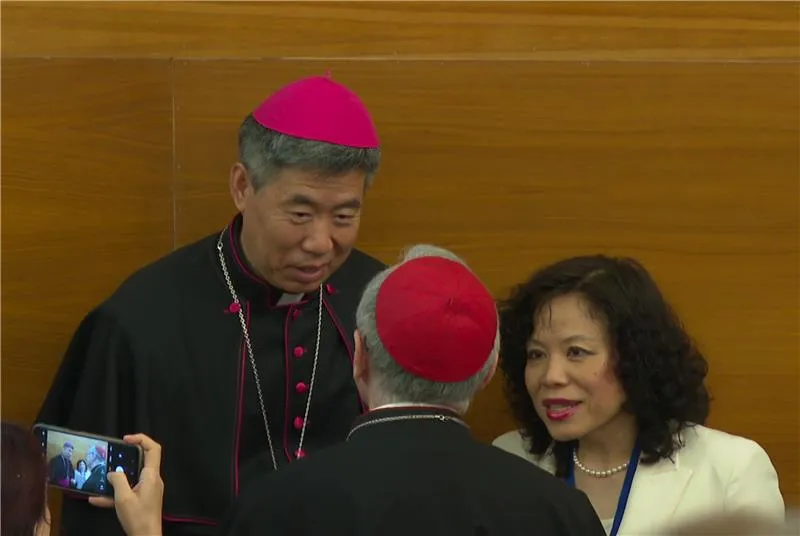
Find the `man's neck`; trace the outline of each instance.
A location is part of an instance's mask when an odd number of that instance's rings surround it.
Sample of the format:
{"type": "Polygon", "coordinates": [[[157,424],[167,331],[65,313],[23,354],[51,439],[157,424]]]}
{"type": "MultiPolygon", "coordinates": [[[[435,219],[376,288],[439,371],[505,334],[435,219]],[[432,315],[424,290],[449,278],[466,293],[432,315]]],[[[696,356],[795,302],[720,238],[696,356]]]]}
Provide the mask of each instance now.
{"type": "Polygon", "coordinates": [[[277,290],[279,295],[283,292],[276,288],[266,277],[263,271],[259,270],[252,261],[254,257],[253,249],[254,249],[246,238],[246,234],[244,228],[244,221],[242,221],[238,228],[234,228],[234,239],[236,242],[235,246],[241,253],[242,260],[249,271],[277,290]]]}
{"type": "Polygon", "coordinates": [[[286,292],[271,282],[266,276],[263,270],[257,269],[256,264],[251,261],[254,257],[252,248],[246,238],[246,234],[244,230],[243,220],[238,226],[234,223],[233,234],[233,238],[235,242],[233,246],[240,254],[241,259],[248,271],[262,281],[267,284],[270,289],[270,301],[271,305],[285,305],[302,301],[304,294],[291,294],[286,292]]]}
{"type": "Polygon", "coordinates": [[[629,460],[636,441],[637,430],[634,417],[628,414],[621,413],[611,421],[581,438],[579,442],[578,456],[582,464],[592,468],[601,469],[622,464],[629,460]]]}

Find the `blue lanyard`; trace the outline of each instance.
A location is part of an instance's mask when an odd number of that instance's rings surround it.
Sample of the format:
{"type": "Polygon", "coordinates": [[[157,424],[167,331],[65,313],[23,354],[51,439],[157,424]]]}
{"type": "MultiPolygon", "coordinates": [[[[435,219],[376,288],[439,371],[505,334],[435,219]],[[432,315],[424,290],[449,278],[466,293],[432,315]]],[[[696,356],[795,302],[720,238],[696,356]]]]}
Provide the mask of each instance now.
{"type": "MultiPolygon", "coordinates": [[[[625,477],[618,501],[611,531],[609,536],[617,536],[620,527],[623,519],[634,477],[639,461],[641,449],[637,444],[633,451],[630,458],[625,477]]],[[[575,486],[574,469],[572,459],[570,456],[566,483],[573,487],[575,486]]]]}

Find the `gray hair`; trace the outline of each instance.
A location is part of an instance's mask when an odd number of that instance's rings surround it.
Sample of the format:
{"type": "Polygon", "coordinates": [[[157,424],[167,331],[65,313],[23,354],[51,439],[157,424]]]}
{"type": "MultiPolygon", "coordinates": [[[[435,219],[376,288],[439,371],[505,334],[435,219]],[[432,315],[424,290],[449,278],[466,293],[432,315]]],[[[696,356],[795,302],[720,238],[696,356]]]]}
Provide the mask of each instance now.
{"type": "Polygon", "coordinates": [[[392,272],[403,263],[416,258],[433,256],[448,259],[459,263],[470,269],[463,260],[450,251],[435,246],[423,244],[410,247],[405,251],[399,264],[386,269],[373,278],[366,286],[356,312],[356,324],[367,350],[371,373],[382,397],[380,403],[422,403],[444,405],[466,410],[472,400],[491,372],[497,360],[499,348],[499,328],[495,337],[494,344],[482,369],[472,377],[464,381],[450,383],[430,381],[413,375],[399,366],[385,348],[377,332],[375,313],[378,292],[383,283],[392,272]]]}
{"type": "Polygon", "coordinates": [[[365,186],[370,186],[379,167],[381,156],[381,148],[354,148],[316,141],[306,140],[282,134],[261,126],[250,113],[241,124],[238,137],[239,147],[239,160],[250,172],[253,185],[256,190],[275,180],[278,173],[285,168],[297,168],[333,177],[355,170],[363,171],[366,175],[365,186]]]}

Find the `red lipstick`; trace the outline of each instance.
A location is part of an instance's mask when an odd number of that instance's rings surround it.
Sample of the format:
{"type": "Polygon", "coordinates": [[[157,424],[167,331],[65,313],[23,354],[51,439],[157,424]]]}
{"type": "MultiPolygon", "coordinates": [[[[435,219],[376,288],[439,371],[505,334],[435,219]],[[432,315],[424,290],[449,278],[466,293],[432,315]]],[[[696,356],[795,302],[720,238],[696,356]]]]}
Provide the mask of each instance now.
{"type": "Polygon", "coordinates": [[[545,409],[547,418],[553,421],[565,421],[574,415],[580,402],[572,400],[559,398],[550,398],[542,400],[542,403],[545,409]]]}

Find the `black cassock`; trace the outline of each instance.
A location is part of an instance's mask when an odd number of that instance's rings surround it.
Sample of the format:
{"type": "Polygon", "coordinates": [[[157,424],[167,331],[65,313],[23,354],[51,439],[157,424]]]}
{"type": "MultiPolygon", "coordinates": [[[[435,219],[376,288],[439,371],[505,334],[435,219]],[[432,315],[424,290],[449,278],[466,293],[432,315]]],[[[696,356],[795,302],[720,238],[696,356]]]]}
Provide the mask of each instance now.
{"type": "Polygon", "coordinates": [[[528,461],[473,439],[465,426],[456,422],[408,416],[445,414],[442,410],[413,408],[381,409],[360,417],[349,440],[260,479],[239,498],[220,528],[218,536],[422,536],[605,536],[605,531],[586,496],[528,461]]]}
{"type": "Polygon", "coordinates": [[[66,459],[62,454],[60,454],[53,457],[48,464],[48,474],[51,481],[58,483],[68,482],[71,481],[75,474],[75,470],[71,461],[66,459]]]}
{"type": "MultiPolygon", "coordinates": [[[[385,266],[379,261],[355,249],[318,292],[290,299],[255,276],[242,255],[238,235],[242,217],[237,216],[225,230],[182,248],[134,273],[113,295],[86,316],[75,333],[37,419],[42,422],[115,437],[138,432],[149,434],[163,446],[162,475],[165,483],[164,536],[213,534],[216,524],[252,476],[274,470],[241,322],[221,267],[216,241],[222,236],[223,253],[231,282],[238,294],[257,366],[278,467],[295,460],[304,425],[303,451],[311,456],[320,448],[343,441],[354,419],[364,411],[352,378],[353,339],[356,307],[365,284],[385,266]],[[322,306],[318,362],[313,386],[311,381],[319,319],[320,297],[322,306]],[[305,418],[308,395],[312,393],[307,422],[305,418]]],[[[85,500],[65,498],[61,534],[68,536],[115,536],[123,534],[113,511],[91,507],[85,500]]]]}

